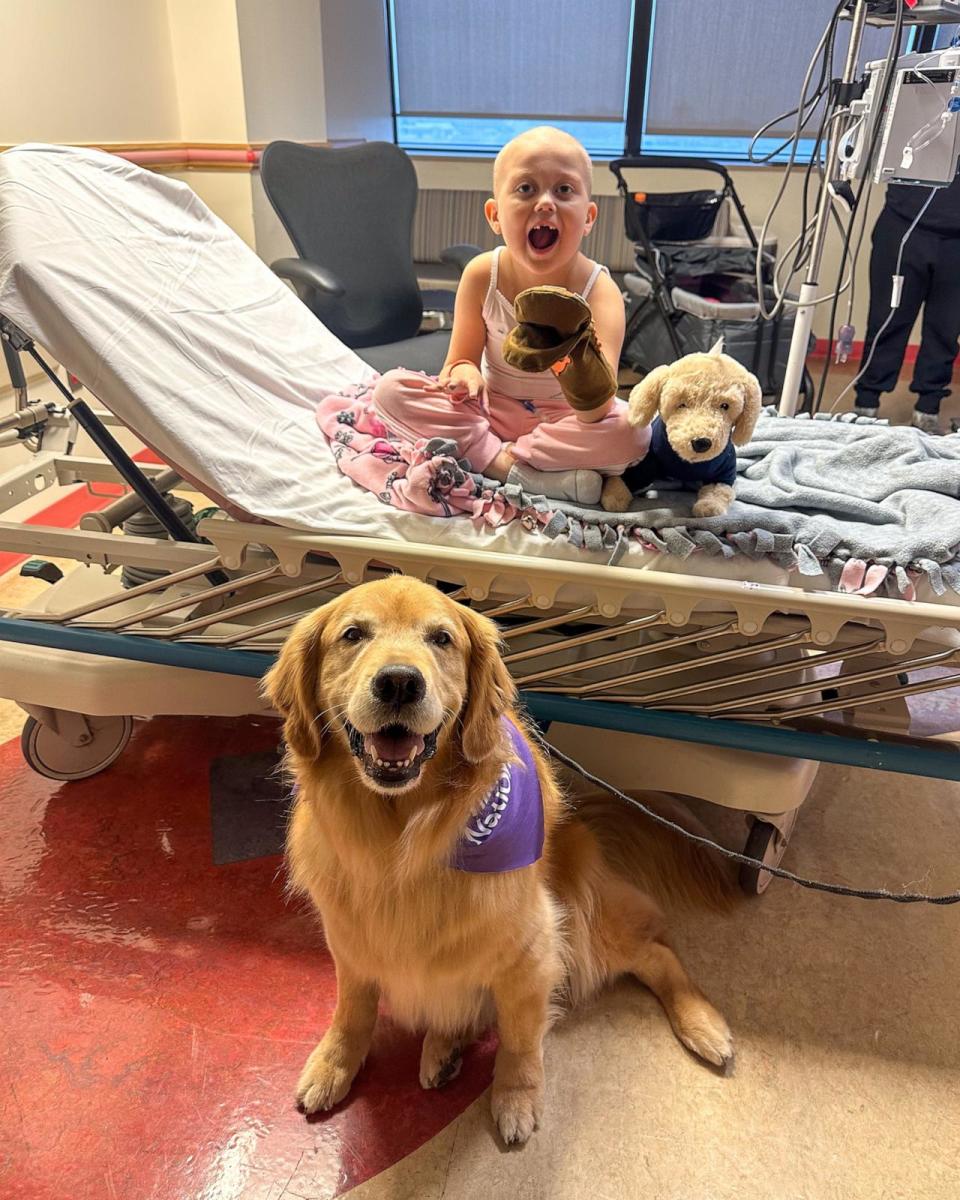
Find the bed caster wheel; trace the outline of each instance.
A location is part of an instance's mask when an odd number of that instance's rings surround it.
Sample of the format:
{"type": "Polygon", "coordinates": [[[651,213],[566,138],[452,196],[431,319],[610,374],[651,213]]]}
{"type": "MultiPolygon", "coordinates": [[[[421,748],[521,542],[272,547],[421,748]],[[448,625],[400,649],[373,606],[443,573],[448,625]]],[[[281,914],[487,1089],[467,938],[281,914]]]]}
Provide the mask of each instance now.
{"type": "Polygon", "coordinates": [[[57,733],[52,727],[31,716],[24,723],[21,738],[21,750],[26,763],[36,772],[50,779],[68,781],[83,779],[103,771],[117,759],[128,743],[132,734],[133,719],[129,716],[84,717],[85,730],[71,741],[57,733]]]}
{"type": "MultiPolygon", "coordinates": [[[[784,815],[783,829],[760,818],[754,818],[743,852],[747,856],[757,859],[771,866],[779,866],[785,853],[799,810],[784,815]]],[[[740,888],[748,895],[762,895],[775,877],[763,869],[742,864],[739,873],[740,888]]]]}

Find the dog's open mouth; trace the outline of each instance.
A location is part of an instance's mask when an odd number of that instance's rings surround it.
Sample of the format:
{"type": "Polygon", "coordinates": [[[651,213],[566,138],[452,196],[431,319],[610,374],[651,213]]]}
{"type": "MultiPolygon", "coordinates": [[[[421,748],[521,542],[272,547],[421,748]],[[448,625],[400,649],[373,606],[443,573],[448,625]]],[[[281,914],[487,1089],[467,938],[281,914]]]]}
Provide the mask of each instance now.
{"type": "Polygon", "coordinates": [[[537,225],[528,232],[528,241],[535,250],[544,251],[552,248],[559,238],[559,232],[556,228],[546,225],[537,225]]]}
{"type": "Polygon", "coordinates": [[[397,786],[410,782],[418,777],[423,763],[436,753],[438,729],[424,735],[412,731],[400,723],[391,723],[374,732],[364,734],[346,721],[345,726],[352,754],[360,761],[363,771],[372,781],[381,786],[397,786]]]}

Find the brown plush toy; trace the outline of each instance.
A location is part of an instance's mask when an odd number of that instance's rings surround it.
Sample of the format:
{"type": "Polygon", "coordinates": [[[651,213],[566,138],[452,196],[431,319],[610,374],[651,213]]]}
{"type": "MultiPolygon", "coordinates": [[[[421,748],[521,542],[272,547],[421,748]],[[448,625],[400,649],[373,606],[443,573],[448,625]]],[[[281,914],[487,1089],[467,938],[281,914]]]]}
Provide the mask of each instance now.
{"type": "Polygon", "coordinates": [[[586,412],[598,408],[616,393],[617,381],[599,346],[589,305],[582,297],[561,287],[543,285],[522,291],[515,297],[514,306],[517,323],[504,340],[502,353],[507,363],[523,371],[534,373],[553,370],[563,393],[573,409],[586,412]]]}
{"type": "Polygon", "coordinates": [[[650,448],[645,458],[618,477],[606,479],[600,501],[607,511],[622,512],[628,509],[633,496],[644,492],[656,481],[676,481],[699,490],[692,514],[697,518],[723,515],[733,498],[736,475],[736,446],[744,446],[750,439],[761,408],[762,392],[757,378],[734,359],[722,353],[719,341],[708,353],[691,353],[671,364],[657,367],[635,386],[629,398],[629,422],[633,425],[652,425],[650,448]]]}

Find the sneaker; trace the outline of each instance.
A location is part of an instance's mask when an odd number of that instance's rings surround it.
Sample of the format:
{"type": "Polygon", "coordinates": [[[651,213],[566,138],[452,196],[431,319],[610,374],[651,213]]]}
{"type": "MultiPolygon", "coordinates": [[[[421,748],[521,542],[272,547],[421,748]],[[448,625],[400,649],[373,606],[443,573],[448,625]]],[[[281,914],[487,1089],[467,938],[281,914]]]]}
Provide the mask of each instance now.
{"type": "Polygon", "coordinates": [[[933,435],[939,435],[943,433],[940,422],[939,414],[924,412],[914,409],[911,419],[911,425],[925,433],[933,435]]]}
{"type": "Polygon", "coordinates": [[[602,487],[602,477],[597,471],[578,469],[563,471],[538,471],[517,462],[508,473],[506,483],[517,485],[530,494],[587,505],[595,505],[599,503],[602,487]]]}

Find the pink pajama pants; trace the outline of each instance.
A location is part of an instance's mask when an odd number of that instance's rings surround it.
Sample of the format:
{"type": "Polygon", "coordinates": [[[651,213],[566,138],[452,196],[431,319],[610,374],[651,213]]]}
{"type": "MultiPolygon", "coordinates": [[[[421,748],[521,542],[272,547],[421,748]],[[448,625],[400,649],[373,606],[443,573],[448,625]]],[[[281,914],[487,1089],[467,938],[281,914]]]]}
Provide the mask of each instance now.
{"type": "Polygon", "coordinates": [[[387,371],[376,383],[373,394],[374,408],[391,432],[407,440],[441,437],[455,441],[459,456],[467,459],[475,471],[482,473],[506,443],[512,443],[512,455],[535,470],[593,469],[614,476],[645,456],[650,442],[650,427],[634,428],[627,421],[627,404],[618,400],[607,416],[595,423],[583,423],[565,402],[540,403],[532,412],[522,401],[487,391],[484,404],[423,390],[416,375],[405,369],[387,371]]]}

